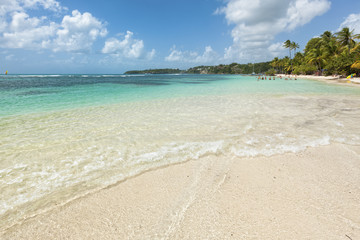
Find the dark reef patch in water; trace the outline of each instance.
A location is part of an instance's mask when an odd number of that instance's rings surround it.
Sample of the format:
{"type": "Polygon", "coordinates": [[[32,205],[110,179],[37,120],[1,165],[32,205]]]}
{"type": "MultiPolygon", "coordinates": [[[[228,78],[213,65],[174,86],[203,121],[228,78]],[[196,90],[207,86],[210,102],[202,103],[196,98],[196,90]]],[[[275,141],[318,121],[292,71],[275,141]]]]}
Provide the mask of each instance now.
{"type": "Polygon", "coordinates": [[[56,91],[47,91],[37,90],[33,90],[31,91],[23,92],[15,94],[18,96],[26,96],[37,95],[50,94],[59,93],[56,91]]]}

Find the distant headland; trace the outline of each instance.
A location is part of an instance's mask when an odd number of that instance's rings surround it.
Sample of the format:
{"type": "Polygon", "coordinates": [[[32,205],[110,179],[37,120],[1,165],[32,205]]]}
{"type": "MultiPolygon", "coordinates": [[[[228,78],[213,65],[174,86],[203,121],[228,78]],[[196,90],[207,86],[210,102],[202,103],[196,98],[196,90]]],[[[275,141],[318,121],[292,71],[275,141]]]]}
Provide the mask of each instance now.
{"type": "Polygon", "coordinates": [[[255,63],[241,64],[236,63],[226,64],[222,64],[214,66],[198,66],[184,70],[167,68],[163,69],[157,69],[137,70],[133,70],[125,72],[124,74],[240,74],[265,73],[272,69],[271,62],[263,62],[259,63],[255,63]]]}

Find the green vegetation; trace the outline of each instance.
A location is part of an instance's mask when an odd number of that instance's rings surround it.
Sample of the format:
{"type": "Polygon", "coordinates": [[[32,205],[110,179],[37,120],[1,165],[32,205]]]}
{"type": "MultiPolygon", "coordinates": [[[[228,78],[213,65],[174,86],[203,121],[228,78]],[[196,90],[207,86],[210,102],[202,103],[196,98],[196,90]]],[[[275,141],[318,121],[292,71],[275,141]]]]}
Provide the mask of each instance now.
{"type": "Polygon", "coordinates": [[[138,70],[128,71],[124,74],[175,74],[179,73],[194,74],[250,74],[254,72],[257,73],[263,73],[270,70],[271,68],[270,62],[264,62],[260,63],[256,63],[254,64],[250,63],[246,64],[242,64],[234,63],[226,65],[222,64],[215,66],[199,66],[191,68],[187,70],[171,69],[160,69],[138,70]]]}
{"type": "Polygon", "coordinates": [[[332,75],[337,74],[346,76],[352,73],[360,73],[360,43],[356,40],[360,39],[360,34],[355,35],[349,28],[343,28],[342,30],[334,34],[326,30],[321,36],[310,39],[306,45],[303,53],[295,51],[299,46],[298,44],[289,40],[284,42],[284,47],[289,49],[289,57],[285,57],[281,59],[276,57],[271,61],[271,65],[274,69],[276,73],[312,74],[321,75],[332,75]],[[291,53],[294,49],[294,57],[292,58],[291,53]]]}
{"type": "Polygon", "coordinates": [[[336,74],[346,76],[353,73],[360,74],[360,34],[355,34],[348,28],[343,28],[342,30],[334,34],[326,30],[321,36],[310,39],[306,45],[303,52],[296,52],[300,45],[290,40],[285,41],[283,46],[289,49],[289,55],[281,59],[277,57],[270,62],[254,63],[242,64],[234,63],[226,65],[222,64],[215,66],[199,66],[191,68],[187,70],[171,69],[153,69],[137,71],[129,71],[124,74],[175,74],[179,73],[198,74],[250,74],[252,73],[272,75],[279,73],[296,74],[301,74],[332,75],[336,74]],[[294,52],[292,58],[292,50],[294,52]]]}
{"type": "Polygon", "coordinates": [[[175,69],[170,69],[166,68],[168,69],[157,69],[139,70],[134,70],[125,72],[124,74],[173,74],[184,73],[184,71],[183,70],[175,69]]]}
{"type": "Polygon", "coordinates": [[[253,73],[253,71],[256,73],[263,73],[267,71],[272,68],[271,67],[270,62],[261,62],[263,63],[259,63],[251,64],[253,63],[243,64],[233,63],[226,65],[222,64],[215,66],[198,66],[187,70],[186,73],[197,74],[249,74],[253,73]]]}

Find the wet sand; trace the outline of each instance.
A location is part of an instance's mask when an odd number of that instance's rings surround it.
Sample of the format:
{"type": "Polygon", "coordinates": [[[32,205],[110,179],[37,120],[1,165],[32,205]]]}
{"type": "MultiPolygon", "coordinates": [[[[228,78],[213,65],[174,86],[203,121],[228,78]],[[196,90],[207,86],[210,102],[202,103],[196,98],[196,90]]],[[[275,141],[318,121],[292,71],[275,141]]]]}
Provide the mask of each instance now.
{"type": "Polygon", "coordinates": [[[302,152],[265,157],[248,158],[207,156],[200,159],[150,171],[122,182],[116,185],[76,200],[50,211],[27,220],[22,224],[8,229],[0,238],[5,239],[327,239],[360,239],[360,146],[334,145],[310,148],[302,152]]]}

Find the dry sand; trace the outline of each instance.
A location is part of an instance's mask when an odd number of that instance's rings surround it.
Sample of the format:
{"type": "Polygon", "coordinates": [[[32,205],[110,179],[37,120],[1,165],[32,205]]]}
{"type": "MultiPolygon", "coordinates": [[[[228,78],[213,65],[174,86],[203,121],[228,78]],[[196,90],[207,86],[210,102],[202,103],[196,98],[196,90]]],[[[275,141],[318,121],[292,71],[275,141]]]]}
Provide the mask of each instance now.
{"type": "Polygon", "coordinates": [[[207,156],[201,159],[150,171],[98,192],[76,200],[66,205],[28,220],[23,223],[10,229],[0,238],[5,239],[314,239],[339,240],[360,239],[360,146],[334,145],[310,148],[300,153],[292,153],[268,157],[244,158],[207,156]]]}
{"type": "Polygon", "coordinates": [[[296,78],[302,79],[306,79],[323,81],[328,83],[337,84],[348,85],[353,86],[360,87],[360,79],[359,77],[355,78],[349,78],[351,79],[343,78],[339,77],[341,76],[323,76],[305,75],[293,75],[277,74],[277,76],[285,78],[290,76],[293,80],[295,76],[296,76],[296,78]]]}

